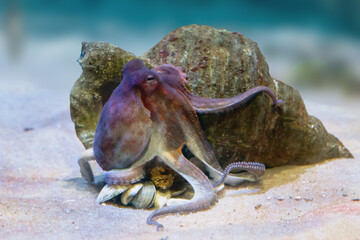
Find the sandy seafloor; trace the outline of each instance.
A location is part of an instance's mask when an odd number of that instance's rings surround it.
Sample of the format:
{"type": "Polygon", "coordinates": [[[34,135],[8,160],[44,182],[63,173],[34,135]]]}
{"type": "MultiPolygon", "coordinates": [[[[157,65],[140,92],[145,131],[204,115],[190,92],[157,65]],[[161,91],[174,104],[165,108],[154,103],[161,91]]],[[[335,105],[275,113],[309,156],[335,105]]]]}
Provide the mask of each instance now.
{"type": "Polygon", "coordinates": [[[205,211],[187,214],[173,214],[158,219],[165,227],[164,232],[157,232],[154,226],[148,226],[145,222],[150,211],[99,205],[95,201],[100,187],[86,184],[80,177],[79,168],[76,160],[83,148],[75,133],[73,124],[70,119],[68,95],[57,92],[36,88],[29,83],[2,81],[0,88],[0,106],[1,110],[0,135],[0,239],[171,239],[266,239],[270,238],[279,239],[360,239],[360,201],[354,201],[360,197],[360,132],[358,100],[338,101],[333,99],[329,102],[315,100],[305,101],[308,111],[322,120],[328,131],[338,136],[354,155],[355,159],[337,159],[306,166],[287,166],[268,170],[258,183],[244,185],[232,188],[228,187],[219,193],[219,200],[212,208],[205,211]]]}
{"type": "Polygon", "coordinates": [[[208,210],[187,214],[175,214],[162,217],[157,220],[165,226],[164,232],[157,232],[155,227],[146,225],[146,219],[150,211],[99,205],[94,203],[101,186],[88,185],[81,179],[77,159],[83,147],[76,136],[69,112],[69,90],[81,71],[72,54],[80,52],[80,39],[76,44],[59,49],[57,43],[43,46],[43,53],[30,49],[25,60],[26,64],[17,68],[6,64],[0,59],[3,68],[0,81],[0,239],[255,239],[360,239],[360,201],[356,201],[360,196],[360,118],[359,97],[347,99],[333,96],[329,93],[319,94],[315,92],[304,94],[305,103],[309,113],[318,117],[329,131],[338,137],[356,158],[328,160],[317,164],[304,166],[286,166],[268,170],[258,183],[247,184],[237,187],[227,187],[219,193],[218,202],[208,210]],[[38,57],[32,62],[32,56],[38,57]]]}

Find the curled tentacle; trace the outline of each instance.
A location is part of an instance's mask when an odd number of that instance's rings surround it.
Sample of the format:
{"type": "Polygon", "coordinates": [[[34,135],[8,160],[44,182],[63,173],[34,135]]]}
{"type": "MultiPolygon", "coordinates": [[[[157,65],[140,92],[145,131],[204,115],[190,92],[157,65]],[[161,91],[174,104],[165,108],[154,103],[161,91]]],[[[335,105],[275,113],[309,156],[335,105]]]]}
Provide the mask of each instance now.
{"type": "Polygon", "coordinates": [[[88,161],[95,160],[94,151],[93,153],[93,148],[90,148],[81,153],[81,155],[78,160],[78,163],[80,167],[80,171],[83,178],[89,183],[93,183],[94,181],[94,176],[93,172],[89,163],[90,162],[88,161]]]}
{"type": "Polygon", "coordinates": [[[262,92],[266,93],[272,100],[272,105],[276,105],[283,102],[282,100],[277,100],[275,95],[273,91],[269,88],[264,86],[258,86],[234,97],[230,98],[216,99],[218,98],[207,98],[201,97],[188,93],[188,97],[190,101],[196,112],[201,114],[212,113],[218,113],[230,111],[236,108],[243,106],[249,102],[262,92]]]}
{"type": "Polygon", "coordinates": [[[260,163],[254,162],[235,162],[230,164],[225,168],[225,169],[221,178],[219,181],[213,184],[213,187],[217,187],[224,183],[226,178],[230,172],[231,171],[236,169],[237,170],[245,170],[255,175],[256,179],[265,173],[265,165],[260,163]]]}

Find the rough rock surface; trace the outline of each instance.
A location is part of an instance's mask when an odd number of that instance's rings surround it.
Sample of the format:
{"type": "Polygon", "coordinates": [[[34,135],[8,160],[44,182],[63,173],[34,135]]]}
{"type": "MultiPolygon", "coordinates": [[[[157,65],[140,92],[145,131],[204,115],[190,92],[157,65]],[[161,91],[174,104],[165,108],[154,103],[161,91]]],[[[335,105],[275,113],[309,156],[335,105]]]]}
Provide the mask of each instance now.
{"type": "MultiPolygon", "coordinates": [[[[270,87],[278,97],[286,102],[278,109],[273,109],[267,96],[263,95],[259,96],[245,108],[219,115],[213,114],[199,116],[202,126],[207,137],[216,151],[220,163],[224,166],[230,162],[243,160],[260,162],[272,167],[287,164],[304,164],[316,162],[326,159],[353,156],[336,137],[328,133],[320,121],[316,118],[308,115],[304,104],[298,91],[280,81],[274,79],[270,76],[267,64],[256,43],[239,34],[206,26],[191,25],[177,29],[166,36],[156,45],[143,55],[138,57],[151,67],[162,64],[171,63],[182,68],[189,76],[189,88],[193,93],[205,97],[219,98],[234,96],[259,85],[270,87]]],[[[91,42],[83,44],[81,56],[79,61],[83,69],[83,73],[73,87],[70,99],[71,116],[75,124],[77,135],[87,149],[92,146],[93,135],[102,106],[105,102],[122,77],[122,68],[125,63],[136,56],[108,43],[91,42]]]]}

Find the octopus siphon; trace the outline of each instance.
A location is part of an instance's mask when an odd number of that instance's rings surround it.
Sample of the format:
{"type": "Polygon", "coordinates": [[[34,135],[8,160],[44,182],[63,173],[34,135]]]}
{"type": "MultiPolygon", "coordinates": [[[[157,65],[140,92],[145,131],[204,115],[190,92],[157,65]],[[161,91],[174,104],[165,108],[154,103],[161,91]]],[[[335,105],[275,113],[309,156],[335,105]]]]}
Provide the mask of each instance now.
{"type": "MultiPolygon", "coordinates": [[[[233,162],[223,170],[217,160],[213,149],[207,141],[199,122],[197,114],[203,114],[227,112],[244,105],[262,93],[266,93],[271,99],[275,106],[283,101],[277,99],[272,90],[264,86],[259,86],[234,97],[220,99],[199,97],[193,94],[186,88],[187,76],[180,67],[176,67],[170,64],[161,65],[149,70],[142,61],[136,59],[128,62],[123,69],[123,79],[119,86],[115,89],[103,108],[100,117],[95,133],[93,148],[86,151],[79,160],[82,176],[89,182],[94,182],[94,177],[88,161],[95,159],[104,172],[106,185],[99,195],[98,202],[103,202],[110,199],[123,192],[131,186],[139,191],[142,186],[137,185],[146,175],[146,166],[153,161],[162,163],[183,177],[192,187],[194,194],[191,199],[169,199],[165,205],[152,212],[147,219],[147,224],[156,225],[158,230],[164,227],[153,219],[163,214],[196,211],[208,208],[217,201],[216,191],[225,184],[236,185],[245,180],[254,181],[265,172],[265,166],[259,163],[249,162],[233,162]],[[210,177],[205,174],[198,166],[184,156],[183,151],[184,145],[198,159],[203,163],[210,177]],[[248,175],[243,172],[229,173],[234,170],[244,170],[248,175]]],[[[127,204],[131,199],[128,194],[123,193],[122,201],[127,204]]],[[[150,203],[138,205],[139,208],[146,208],[150,203]]],[[[153,184],[150,189],[154,190],[153,184]]]]}

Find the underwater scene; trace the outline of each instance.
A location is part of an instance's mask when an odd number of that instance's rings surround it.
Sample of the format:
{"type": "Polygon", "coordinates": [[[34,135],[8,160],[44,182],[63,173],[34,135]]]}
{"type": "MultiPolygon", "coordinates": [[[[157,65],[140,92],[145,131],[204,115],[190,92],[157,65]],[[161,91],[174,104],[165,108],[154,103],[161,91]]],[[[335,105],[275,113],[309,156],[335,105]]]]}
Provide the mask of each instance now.
{"type": "Polygon", "coordinates": [[[100,238],[143,239],[340,239],[357,239],[360,233],[360,161],[360,107],[360,2],[355,0],[300,1],[228,0],[171,1],[157,0],[112,1],[108,0],[47,1],[43,0],[2,0],[0,7],[0,239],[96,239],[100,238]]]}
{"type": "Polygon", "coordinates": [[[359,91],[359,65],[360,17],[357,13],[360,6],[358,1],[349,0],[345,1],[266,1],[214,1],[149,1],[145,0],[125,1],[114,1],[80,0],[76,1],[12,0],[5,0],[0,2],[1,22],[1,61],[3,78],[16,77],[12,68],[22,69],[32,81],[61,88],[65,87],[70,88],[72,75],[79,74],[80,70],[73,62],[79,55],[77,50],[81,41],[104,41],[112,43],[137,55],[142,54],[157,43],[166,34],[182,26],[193,24],[206,25],[240,33],[258,43],[261,50],[270,66],[270,72],[274,77],[286,82],[294,81],[300,85],[330,86],[356,92],[359,91]],[[65,61],[67,65],[60,78],[41,81],[46,76],[43,69],[53,72],[60,71],[57,61],[65,61]]]}

